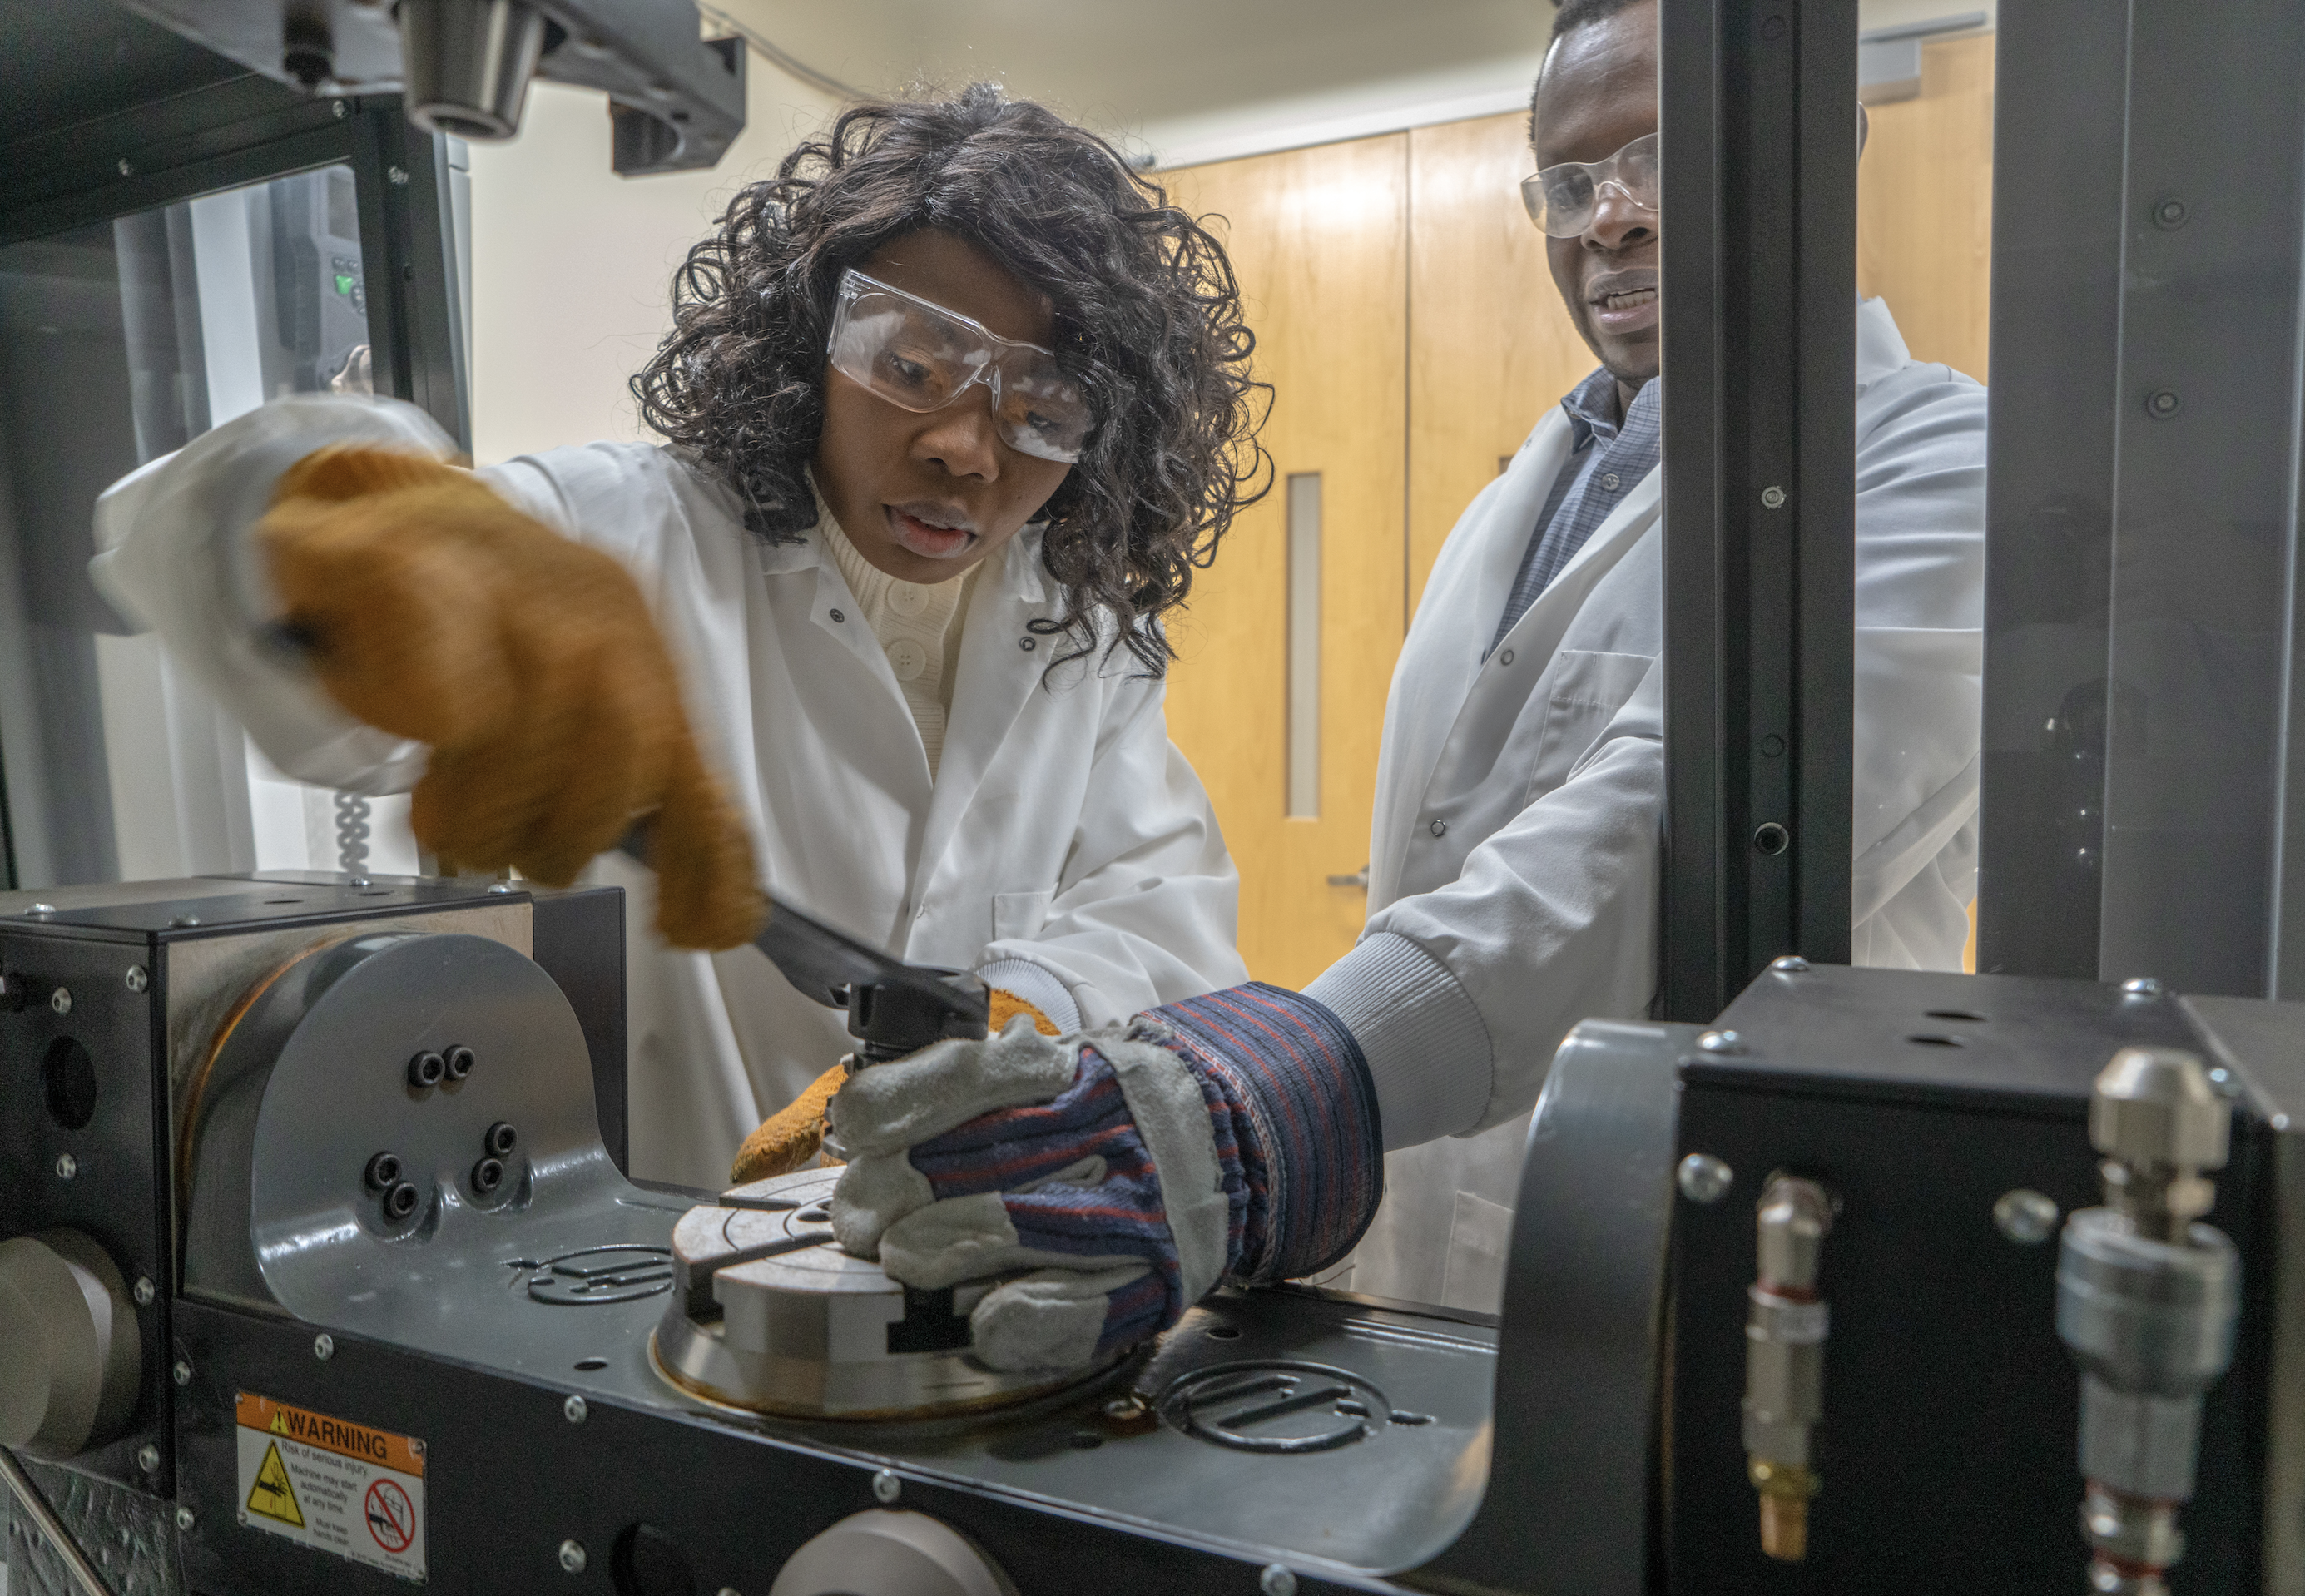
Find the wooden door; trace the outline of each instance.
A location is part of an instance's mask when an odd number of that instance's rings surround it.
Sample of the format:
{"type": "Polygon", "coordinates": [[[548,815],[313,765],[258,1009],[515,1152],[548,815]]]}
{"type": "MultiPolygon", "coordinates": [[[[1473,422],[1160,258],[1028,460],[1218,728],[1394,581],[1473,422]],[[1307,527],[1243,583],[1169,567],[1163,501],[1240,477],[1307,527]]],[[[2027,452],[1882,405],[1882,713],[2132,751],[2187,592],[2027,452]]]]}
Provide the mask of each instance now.
{"type": "Polygon", "coordinates": [[[1858,270],[1860,294],[1884,299],[1915,359],[1942,362],[1982,382],[1987,380],[1995,36],[1986,34],[1928,43],[1923,47],[1921,92],[1911,99],[1868,107],[1871,131],[1859,166],[1858,270]]]}
{"type": "Polygon", "coordinates": [[[1263,439],[1275,462],[1274,490],[1238,519],[1213,566],[1195,579],[1188,611],[1170,630],[1180,654],[1167,693],[1170,733],[1206,783],[1242,878],[1240,950],[1257,978],[1301,987],[1351,947],[1365,920],[1365,892],[1348,880],[1365,863],[1382,707],[1403,631],[1408,136],[1398,134],[1166,173],[1160,180],[1228,244],[1257,338],[1255,371],[1275,391],[1263,439]],[[1317,671],[1317,736],[1298,735],[1297,749],[1314,762],[1290,782],[1290,568],[1293,540],[1302,557],[1306,487],[1296,489],[1299,533],[1292,540],[1290,479],[1318,477],[1318,637],[1298,637],[1297,666],[1317,671]]]}

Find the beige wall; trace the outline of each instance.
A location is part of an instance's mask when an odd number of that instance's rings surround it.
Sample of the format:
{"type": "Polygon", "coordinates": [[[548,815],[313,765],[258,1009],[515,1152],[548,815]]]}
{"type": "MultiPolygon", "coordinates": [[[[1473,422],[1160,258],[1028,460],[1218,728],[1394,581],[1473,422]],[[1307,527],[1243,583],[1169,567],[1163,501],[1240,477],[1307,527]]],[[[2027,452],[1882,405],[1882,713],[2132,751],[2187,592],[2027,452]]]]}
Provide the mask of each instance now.
{"type": "Polygon", "coordinates": [[[606,102],[596,93],[536,82],[519,137],[507,144],[472,146],[473,318],[472,360],[474,455],[482,464],[560,445],[642,436],[625,382],[654,349],[668,325],[670,274],[739,186],[770,173],[785,151],[829,119],[832,103],[754,58],[750,64],[747,129],[711,171],[625,179],[611,172],[606,102]]]}

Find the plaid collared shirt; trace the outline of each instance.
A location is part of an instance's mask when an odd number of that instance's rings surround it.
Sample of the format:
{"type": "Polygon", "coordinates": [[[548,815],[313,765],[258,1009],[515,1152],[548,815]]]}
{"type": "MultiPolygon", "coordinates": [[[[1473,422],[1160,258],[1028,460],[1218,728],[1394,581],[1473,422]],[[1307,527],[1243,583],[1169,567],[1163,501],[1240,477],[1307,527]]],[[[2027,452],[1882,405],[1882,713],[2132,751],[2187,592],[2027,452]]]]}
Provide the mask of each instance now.
{"type": "Polygon", "coordinates": [[[1561,403],[1572,429],[1572,446],[1536,522],[1490,647],[1492,651],[1629,492],[1657,465],[1661,457],[1660,384],[1653,380],[1644,385],[1629,405],[1621,428],[1612,417],[1616,407],[1615,378],[1603,367],[1584,379],[1561,403]]]}

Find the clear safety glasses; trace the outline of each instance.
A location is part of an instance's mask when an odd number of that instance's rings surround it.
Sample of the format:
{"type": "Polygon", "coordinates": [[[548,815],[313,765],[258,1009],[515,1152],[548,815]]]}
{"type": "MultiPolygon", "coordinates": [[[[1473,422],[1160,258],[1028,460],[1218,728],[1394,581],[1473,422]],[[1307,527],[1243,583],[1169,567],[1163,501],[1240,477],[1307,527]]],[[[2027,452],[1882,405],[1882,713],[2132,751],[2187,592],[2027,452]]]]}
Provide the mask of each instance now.
{"type": "Polygon", "coordinates": [[[831,366],[879,396],[905,410],[922,414],[953,404],[979,383],[988,389],[999,434],[1012,448],[1038,458],[1067,463],[1076,462],[1095,421],[1079,386],[1059,371],[1053,351],[1002,338],[969,318],[850,268],[842,279],[828,349],[831,366]]]}
{"type": "Polygon", "coordinates": [[[1659,208],[1659,134],[1651,134],[1631,141],[1604,160],[1587,163],[1565,163],[1544,168],[1520,182],[1520,192],[1534,225],[1552,237],[1578,237],[1593,225],[1603,187],[1614,188],[1630,204],[1654,213],[1659,208]]]}

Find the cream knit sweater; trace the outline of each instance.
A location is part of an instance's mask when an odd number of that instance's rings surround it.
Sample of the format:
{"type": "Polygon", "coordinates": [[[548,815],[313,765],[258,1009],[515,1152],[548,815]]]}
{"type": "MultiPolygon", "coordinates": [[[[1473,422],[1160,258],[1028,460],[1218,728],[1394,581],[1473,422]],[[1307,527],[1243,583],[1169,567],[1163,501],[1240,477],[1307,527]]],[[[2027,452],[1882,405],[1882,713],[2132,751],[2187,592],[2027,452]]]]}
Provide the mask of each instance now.
{"type": "Polygon", "coordinates": [[[922,738],[932,779],[938,771],[953,692],[967,598],[982,561],[950,580],[931,586],[907,582],[878,569],[855,547],[829,510],[821,507],[818,526],[856,602],[859,611],[886,655],[922,738]]]}

